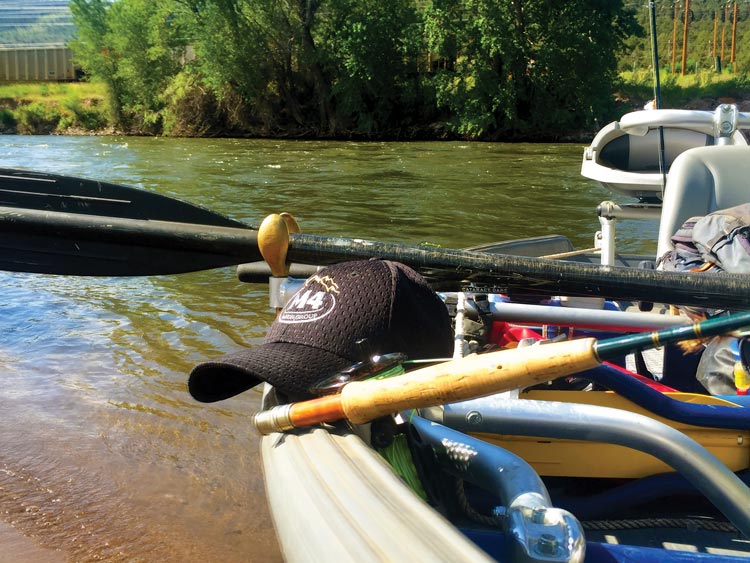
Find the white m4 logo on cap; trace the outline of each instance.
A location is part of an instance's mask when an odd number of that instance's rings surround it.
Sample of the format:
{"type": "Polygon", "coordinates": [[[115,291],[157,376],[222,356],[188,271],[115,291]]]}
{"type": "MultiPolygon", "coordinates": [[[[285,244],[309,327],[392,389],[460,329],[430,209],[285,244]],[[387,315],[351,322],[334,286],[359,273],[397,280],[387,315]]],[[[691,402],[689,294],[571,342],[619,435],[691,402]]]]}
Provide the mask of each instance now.
{"type": "Polygon", "coordinates": [[[336,300],[335,296],[324,291],[319,291],[308,290],[304,291],[300,291],[292,297],[280,314],[277,318],[279,322],[290,324],[313,322],[321,319],[331,313],[334,309],[336,304],[336,300]]]}
{"type": "Polygon", "coordinates": [[[300,310],[305,309],[314,311],[323,308],[325,301],[326,292],[320,291],[313,292],[311,289],[303,292],[301,291],[294,295],[287,306],[288,309],[295,309],[300,310]]]}

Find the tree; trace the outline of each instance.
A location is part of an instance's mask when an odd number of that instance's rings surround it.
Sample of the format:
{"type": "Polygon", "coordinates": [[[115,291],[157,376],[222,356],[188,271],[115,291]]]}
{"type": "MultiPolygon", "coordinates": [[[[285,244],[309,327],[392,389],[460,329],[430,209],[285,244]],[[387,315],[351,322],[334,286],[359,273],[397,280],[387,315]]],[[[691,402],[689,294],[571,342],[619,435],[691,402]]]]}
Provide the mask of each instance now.
{"type": "Polygon", "coordinates": [[[77,29],[76,38],[69,44],[74,53],[75,61],[87,75],[104,83],[108,90],[108,96],[113,123],[117,126],[121,125],[123,120],[121,99],[125,86],[117,75],[117,66],[116,59],[111,55],[109,42],[110,36],[107,15],[110,3],[105,0],[71,0],[70,5],[74,23],[77,29]]]}
{"type": "Polygon", "coordinates": [[[621,0],[434,0],[422,11],[414,0],[113,0],[72,0],[71,5],[78,32],[73,51],[87,74],[104,82],[109,87],[117,124],[128,122],[135,131],[160,133],[166,118],[168,131],[222,131],[228,134],[331,136],[396,134],[428,129],[438,120],[446,130],[467,138],[548,138],[590,126],[611,101],[618,53],[627,37],[640,29],[621,0]],[[191,61],[180,60],[188,44],[196,55],[191,61]],[[199,109],[195,126],[185,122],[199,109]],[[204,115],[222,124],[213,128],[204,115]]]}
{"type": "Polygon", "coordinates": [[[418,102],[418,58],[422,52],[420,20],[413,1],[407,0],[391,0],[387,2],[376,0],[331,0],[321,11],[321,22],[316,32],[325,60],[326,74],[331,77],[332,86],[331,97],[338,121],[344,129],[366,134],[407,125],[412,122],[418,102]]]}
{"type": "Polygon", "coordinates": [[[308,117],[303,107],[309,96],[300,82],[301,34],[296,2],[278,2],[274,0],[182,0],[192,13],[193,29],[192,42],[197,54],[197,68],[203,80],[225,106],[231,105],[236,109],[230,112],[230,121],[240,128],[258,126],[268,133],[280,127],[308,127],[308,117]]]}
{"type": "Polygon", "coordinates": [[[100,0],[71,0],[71,10],[78,29],[77,38],[71,45],[77,60],[88,75],[105,83],[109,90],[116,124],[129,126],[143,132],[159,132],[159,113],[165,103],[161,95],[166,86],[179,70],[179,55],[184,48],[184,38],[174,22],[173,3],[169,0],[122,0],[115,2],[100,0]]]}
{"type": "Polygon", "coordinates": [[[492,0],[435,0],[425,13],[425,33],[430,54],[440,61],[433,78],[438,105],[450,115],[449,127],[461,135],[528,136],[563,132],[586,126],[608,101],[616,71],[616,55],[626,37],[639,29],[632,14],[623,7],[622,2],[609,0],[515,0],[503,2],[492,0]]]}
{"type": "Polygon", "coordinates": [[[194,38],[202,73],[207,82],[220,98],[228,99],[235,93],[248,108],[251,121],[262,126],[265,131],[291,128],[321,136],[334,136],[351,130],[366,134],[385,129],[400,121],[404,102],[414,103],[414,85],[417,81],[415,64],[420,34],[415,6],[410,0],[396,0],[384,3],[371,0],[290,0],[284,3],[273,0],[185,0],[195,17],[196,27],[194,38]]]}
{"type": "Polygon", "coordinates": [[[621,51],[628,36],[643,33],[635,20],[634,14],[624,9],[620,1],[598,0],[558,2],[554,0],[524,3],[531,8],[528,18],[536,23],[529,31],[529,89],[521,94],[535,109],[536,113],[524,121],[532,128],[543,126],[561,133],[593,125],[593,118],[604,113],[611,102],[616,78],[617,56],[621,51]]]}
{"type": "Polygon", "coordinates": [[[184,40],[173,14],[172,2],[165,0],[126,0],[113,4],[109,10],[110,48],[117,61],[116,77],[125,85],[121,94],[121,102],[128,109],[137,129],[160,133],[160,112],[168,101],[163,99],[162,93],[171,80],[180,70],[180,57],[185,47],[184,40]]]}

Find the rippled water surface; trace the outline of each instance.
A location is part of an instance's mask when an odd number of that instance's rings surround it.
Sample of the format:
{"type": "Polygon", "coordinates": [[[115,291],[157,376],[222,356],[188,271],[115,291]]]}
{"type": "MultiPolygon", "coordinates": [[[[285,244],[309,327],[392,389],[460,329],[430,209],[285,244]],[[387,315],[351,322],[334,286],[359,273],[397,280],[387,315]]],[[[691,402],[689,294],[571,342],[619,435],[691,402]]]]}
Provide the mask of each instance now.
{"type": "MultiPolygon", "coordinates": [[[[194,402],[186,391],[187,374],[198,361],[258,343],[273,319],[264,285],[239,284],[232,268],[190,274],[135,278],[76,278],[0,272],[0,412],[0,516],[40,544],[60,550],[70,561],[280,561],[264,497],[257,436],[249,424],[260,401],[256,391],[211,406],[194,402]]],[[[563,232],[579,247],[591,246],[598,223],[593,209],[610,194],[579,177],[582,146],[540,144],[366,143],[92,137],[42,137],[0,136],[0,166],[32,169],[125,183],[190,201],[257,226],[268,212],[293,212],[305,232],[460,247],[525,236],[563,232]]],[[[656,229],[651,225],[622,228],[625,238],[640,229],[656,229]]]]}

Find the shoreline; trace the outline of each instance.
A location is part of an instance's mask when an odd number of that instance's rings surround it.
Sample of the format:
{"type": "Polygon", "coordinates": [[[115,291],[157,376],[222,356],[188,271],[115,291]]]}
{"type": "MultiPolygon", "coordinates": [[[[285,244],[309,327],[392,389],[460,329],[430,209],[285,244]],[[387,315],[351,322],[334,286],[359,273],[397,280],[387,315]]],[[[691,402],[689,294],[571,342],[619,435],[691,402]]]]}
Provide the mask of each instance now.
{"type": "MultiPolygon", "coordinates": [[[[477,139],[452,133],[444,129],[442,123],[431,123],[400,130],[383,131],[378,134],[365,134],[349,131],[336,135],[317,134],[309,129],[292,129],[272,134],[262,130],[232,131],[215,131],[210,134],[163,134],[134,129],[120,129],[107,124],[103,116],[92,121],[104,126],[91,128],[81,126],[82,121],[65,119],[54,101],[49,107],[58,109],[54,119],[50,114],[41,119],[26,119],[23,124],[15,118],[1,119],[9,111],[21,109],[32,104],[29,100],[16,100],[0,99],[0,135],[41,136],[45,135],[66,136],[114,136],[131,137],[248,139],[353,142],[430,142],[453,141],[479,143],[588,143],[598,133],[598,129],[587,131],[573,131],[563,134],[552,135],[538,134],[521,134],[512,136],[486,135],[477,139]]],[[[740,112],[750,112],[750,99],[728,97],[702,96],[682,105],[680,109],[714,111],[720,104],[729,103],[736,104],[740,112]]],[[[618,115],[642,109],[650,101],[636,96],[617,98],[618,115]]],[[[86,98],[88,109],[101,109],[104,104],[101,100],[91,103],[91,98],[86,98]]]]}

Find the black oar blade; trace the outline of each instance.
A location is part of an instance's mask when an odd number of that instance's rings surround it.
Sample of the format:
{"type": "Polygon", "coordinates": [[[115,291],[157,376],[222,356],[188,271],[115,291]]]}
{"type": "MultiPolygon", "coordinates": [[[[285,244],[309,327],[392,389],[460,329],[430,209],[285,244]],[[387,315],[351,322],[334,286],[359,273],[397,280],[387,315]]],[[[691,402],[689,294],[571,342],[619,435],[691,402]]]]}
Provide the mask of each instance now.
{"type": "Polygon", "coordinates": [[[0,207],[0,270],[56,274],[110,276],[157,275],[197,271],[261,260],[257,243],[257,231],[247,227],[228,227],[170,221],[145,220],[7,207],[0,207]]]}
{"type": "Polygon", "coordinates": [[[209,269],[234,264],[234,259],[224,260],[213,254],[200,254],[194,251],[184,251],[136,246],[126,242],[122,244],[111,242],[101,243],[76,239],[62,239],[53,242],[47,237],[17,235],[4,236],[0,242],[0,270],[19,272],[84,276],[142,276],[172,274],[209,269]]]}
{"type": "Polygon", "coordinates": [[[170,221],[227,227],[248,228],[245,224],[198,206],[166,196],[129,186],[70,176],[65,176],[40,172],[0,168],[0,206],[132,219],[170,221]]]}
{"type": "Polygon", "coordinates": [[[14,169],[0,169],[0,270],[69,275],[124,276],[170,274],[209,269],[261,259],[253,229],[240,222],[195,205],[134,187],[82,178],[14,169]]]}

